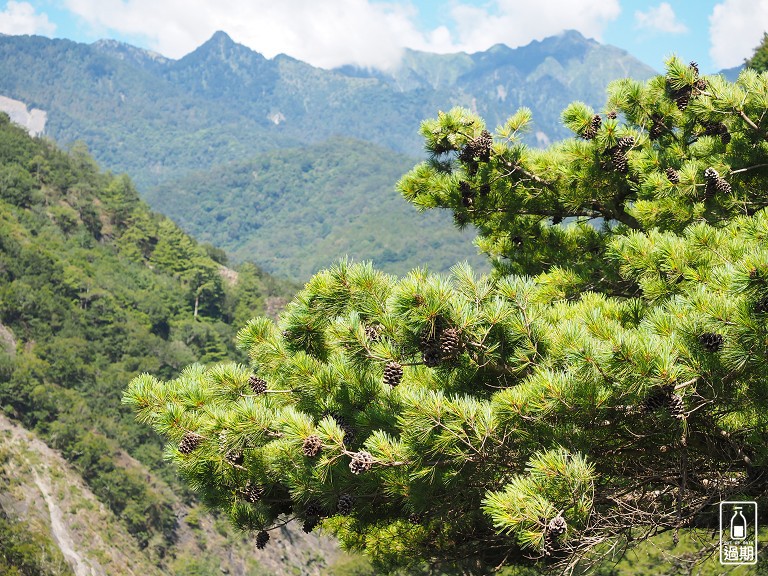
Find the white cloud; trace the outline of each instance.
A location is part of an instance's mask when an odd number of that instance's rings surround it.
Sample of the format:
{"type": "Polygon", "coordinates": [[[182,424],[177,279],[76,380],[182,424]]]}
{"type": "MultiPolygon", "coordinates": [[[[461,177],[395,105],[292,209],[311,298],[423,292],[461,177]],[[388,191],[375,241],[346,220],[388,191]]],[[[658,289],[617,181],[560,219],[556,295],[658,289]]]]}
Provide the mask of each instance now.
{"type": "Polygon", "coordinates": [[[96,29],[99,34],[108,34],[112,31],[146,38],[153,49],[169,57],[180,57],[206,41],[216,30],[224,30],[236,41],[246,45],[268,57],[284,53],[322,67],[329,67],[350,63],[366,66],[385,67],[399,60],[402,45],[428,47],[434,42],[418,31],[414,22],[416,15],[412,7],[398,4],[372,3],[366,0],[284,0],[280,3],[269,0],[242,0],[226,3],[208,0],[66,0],[67,7],[96,29]]]}
{"type": "Polygon", "coordinates": [[[26,2],[18,2],[13,0],[9,0],[6,5],[5,9],[0,13],[0,33],[16,35],[25,34],[31,34],[52,35],[57,27],[49,21],[46,14],[37,14],[34,7],[30,4],[26,2]]]}
{"type": "Polygon", "coordinates": [[[100,35],[120,34],[146,39],[148,47],[170,57],[179,57],[189,52],[206,40],[217,30],[224,30],[235,40],[269,57],[283,53],[325,68],[349,63],[386,69],[397,64],[403,47],[439,52],[480,51],[500,42],[514,47],[569,29],[577,29],[587,36],[599,38],[605,25],[620,13],[619,0],[492,0],[484,9],[456,0],[445,0],[447,14],[454,22],[431,30],[421,31],[417,25],[417,9],[407,0],[384,2],[364,0],[236,0],[226,3],[208,0],[65,0],[67,7],[80,17],[100,35]]]}
{"type": "Polygon", "coordinates": [[[715,6],[709,18],[710,26],[710,55],[717,66],[721,68],[733,67],[742,64],[744,59],[750,57],[755,49],[761,42],[763,33],[768,31],[768,0],[726,0],[715,6]]]}
{"type": "Polygon", "coordinates": [[[579,30],[584,36],[600,39],[605,26],[620,15],[619,0],[495,0],[491,10],[467,4],[456,4],[450,12],[456,23],[458,38],[458,44],[463,50],[472,51],[483,50],[495,43],[503,43],[513,47],[524,45],[535,39],[541,39],[568,29],[579,30]]]}
{"type": "Polygon", "coordinates": [[[678,21],[671,5],[666,2],[662,2],[659,6],[650,8],[646,12],[638,11],[635,12],[635,24],[637,28],[649,29],[655,31],[667,33],[684,33],[689,30],[684,24],[678,21]]]}

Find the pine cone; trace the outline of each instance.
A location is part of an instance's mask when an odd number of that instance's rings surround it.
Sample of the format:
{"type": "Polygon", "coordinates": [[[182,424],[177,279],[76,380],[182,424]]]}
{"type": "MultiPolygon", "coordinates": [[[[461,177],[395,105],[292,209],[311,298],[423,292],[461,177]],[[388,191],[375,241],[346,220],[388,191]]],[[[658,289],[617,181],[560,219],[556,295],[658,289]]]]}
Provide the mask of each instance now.
{"type": "Polygon", "coordinates": [[[397,361],[391,361],[384,367],[383,382],[393,388],[400,384],[403,376],[403,368],[397,361]]]}
{"type": "Polygon", "coordinates": [[[720,334],[714,333],[703,333],[698,338],[700,345],[708,352],[712,353],[717,352],[722,349],[724,341],[724,337],[720,334]]]}
{"type": "Polygon", "coordinates": [[[377,342],[381,339],[381,335],[383,331],[383,326],[379,323],[371,325],[365,326],[365,331],[366,337],[369,341],[373,342],[377,342]]]}
{"type": "Polygon", "coordinates": [[[358,475],[371,469],[374,461],[372,455],[365,451],[361,451],[354,454],[349,465],[350,469],[353,474],[358,475]]]}
{"type": "Polygon", "coordinates": [[[710,136],[714,136],[723,134],[728,132],[727,128],[724,123],[720,122],[705,122],[704,125],[704,135],[710,136]]]}
{"type": "Polygon", "coordinates": [[[482,162],[488,162],[490,159],[490,155],[493,143],[493,139],[491,134],[487,130],[483,130],[480,135],[475,141],[475,147],[477,155],[482,162]]]}
{"type": "Polygon", "coordinates": [[[254,394],[259,395],[264,394],[267,390],[267,382],[261,378],[254,375],[250,375],[248,382],[254,394]]]}
{"type": "Polygon", "coordinates": [[[669,406],[671,397],[674,387],[669,385],[666,386],[654,388],[649,394],[644,401],[642,407],[643,412],[649,413],[669,406]]]}
{"type": "Polygon", "coordinates": [[[692,86],[686,86],[672,92],[672,98],[675,102],[679,110],[683,111],[688,106],[692,93],[692,86]]]}
{"type": "Polygon", "coordinates": [[[626,173],[628,170],[628,163],[626,154],[624,150],[618,147],[613,147],[611,154],[611,160],[612,166],[614,170],[620,173],[626,173]]]}
{"type": "Polygon", "coordinates": [[[697,92],[697,94],[704,91],[708,88],[708,83],[705,79],[701,78],[694,83],[694,87],[697,92]]]}
{"type": "Polygon", "coordinates": [[[674,184],[678,184],[679,182],[679,173],[674,168],[668,167],[665,172],[667,177],[670,182],[674,184]]]}
{"type": "Polygon", "coordinates": [[[420,334],[420,347],[424,364],[428,367],[434,367],[438,366],[442,357],[440,350],[440,337],[442,330],[442,320],[437,318],[434,323],[434,327],[430,324],[425,325],[420,334]]]}
{"type": "Polygon", "coordinates": [[[341,515],[347,516],[352,512],[354,503],[354,498],[349,494],[342,494],[339,498],[337,504],[337,512],[341,515]]]}
{"type": "Polygon", "coordinates": [[[458,330],[452,327],[443,331],[440,336],[440,351],[443,359],[449,359],[456,356],[460,347],[460,342],[458,330]]]}
{"type": "Polygon", "coordinates": [[[313,434],[304,439],[302,449],[305,456],[309,457],[313,457],[320,453],[322,449],[322,441],[318,435],[313,434]]]}
{"type": "Polygon", "coordinates": [[[345,446],[350,446],[354,441],[356,435],[354,427],[349,423],[346,420],[342,415],[336,412],[326,412],[323,416],[331,416],[335,421],[344,434],[342,440],[345,446]]]}
{"type": "Polygon", "coordinates": [[[428,367],[432,368],[436,367],[440,364],[442,357],[439,347],[436,343],[434,345],[427,349],[423,351],[422,355],[424,364],[428,367]]]}
{"type": "Polygon", "coordinates": [[[545,556],[551,556],[559,547],[559,537],[567,531],[567,524],[563,516],[559,514],[549,522],[545,530],[544,539],[543,552],[545,556]]]}
{"type": "Polygon", "coordinates": [[[709,167],[704,171],[704,176],[706,183],[704,198],[705,200],[711,198],[716,194],[730,194],[732,190],[730,184],[725,180],[719,176],[718,172],[711,167],[709,167]]]}
{"type": "Polygon", "coordinates": [[[408,518],[408,519],[411,524],[417,525],[421,524],[423,519],[421,515],[417,513],[411,513],[408,518]]]}
{"type": "Polygon", "coordinates": [[[617,147],[620,149],[625,150],[635,145],[635,141],[634,137],[630,136],[620,138],[617,142],[617,147]]]}
{"type": "Polygon", "coordinates": [[[256,536],[256,547],[259,549],[264,549],[266,545],[270,538],[269,533],[262,529],[256,536]]]}
{"type": "Polygon", "coordinates": [[[692,61],[689,64],[689,68],[693,71],[695,76],[698,77],[699,73],[699,69],[697,63],[698,62],[692,61]]]}
{"type": "Polygon", "coordinates": [[[225,455],[225,460],[230,464],[234,466],[242,466],[244,459],[244,453],[240,450],[229,450],[225,455]]]}
{"type": "Polygon", "coordinates": [[[651,119],[652,117],[652,125],[649,131],[649,136],[650,140],[655,140],[659,138],[666,130],[666,126],[663,121],[663,116],[657,113],[653,113],[651,119]]]}
{"type": "Polygon", "coordinates": [[[704,175],[706,183],[704,197],[705,200],[712,198],[715,195],[717,182],[719,178],[719,174],[712,168],[710,167],[705,170],[704,175]]]}
{"type": "Polygon", "coordinates": [[[610,119],[616,119],[617,117],[617,113],[614,109],[614,111],[609,111],[606,116],[610,119]]]}
{"type": "Polygon", "coordinates": [[[562,515],[558,515],[550,521],[547,527],[547,532],[555,536],[559,536],[566,532],[567,528],[567,523],[562,515]]]}
{"type": "Polygon", "coordinates": [[[673,393],[669,396],[668,409],[671,415],[675,418],[679,420],[684,419],[686,413],[685,408],[684,402],[681,396],[673,393]]]}
{"type": "Polygon", "coordinates": [[[557,550],[559,548],[559,544],[556,537],[547,530],[544,535],[543,549],[542,552],[545,557],[549,557],[553,555],[557,550]]]}
{"type": "Polygon", "coordinates": [[[596,135],[602,124],[602,120],[599,114],[595,114],[591,119],[590,123],[584,129],[581,134],[582,138],[589,140],[593,139],[596,135]]]}
{"type": "Polygon", "coordinates": [[[315,502],[309,502],[304,509],[304,516],[308,518],[320,518],[324,515],[322,510],[319,505],[315,502]]]}
{"type": "Polygon", "coordinates": [[[256,503],[260,500],[264,493],[264,488],[260,486],[253,484],[249,481],[238,491],[238,495],[243,499],[251,503],[256,503]]]}
{"type": "Polygon", "coordinates": [[[319,523],[319,518],[315,517],[311,517],[304,520],[303,524],[302,529],[307,534],[312,532],[316,527],[319,523]]]}
{"type": "Polygon", "coordinates": [[[727,128],[724,123],[721,122],[717,123],[705,123],[704,126],[705,129],[703,134],[707,136],[720,136],[721,142],[722,144],[727,145],[731,140],[731,136],[727,128]]]}
{"type": "Polygon", "coordinates": [[[480,136],[469,141],[463,148],[458,157],[460,161],[468,165],[470,169],[470,173],[474,173],[477,167],[477,161],[484,162],[488,162],[490,158],[490,154],[493,141],[491,135],[487,130],[483,130],[480,136]]]}
{"type": "Polygon", "coordinates": [[[730,194],[732,191],[731,185],[723,178],[719,178],[715,181],[714,188],[716,193],[723,195],[730,194]]]}
{"type": "Polygon", "coordinates": [[[187,455],[191,453],[199,447],[202,442],[204,438],[200,435],[190,431],[186,431],[183,436],[178,449],[182,454],[187,455]]]}

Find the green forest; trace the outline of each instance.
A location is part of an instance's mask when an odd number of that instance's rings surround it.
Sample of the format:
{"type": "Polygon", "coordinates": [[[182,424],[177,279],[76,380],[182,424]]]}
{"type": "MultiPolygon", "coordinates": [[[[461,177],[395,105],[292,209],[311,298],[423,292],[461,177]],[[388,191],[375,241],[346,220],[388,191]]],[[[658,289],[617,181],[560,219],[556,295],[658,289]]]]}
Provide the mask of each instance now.
{"type": "MultiPolygon", "coordinates": [[[[30,138],[24,130],[11,124],[6,114],[0,114],[0,323],[3,329],[0,350],[0,404],[4,413],[33,430],[67,458],[101,500],[123,521],[132,535],[157,560],[172,542],[176,519],[167,497],[151,489],[140,470],[117,464],[117,453],[125,450],[165,478],[189,498],[162,457],[162,443],[119,404],[124,385],[142,371],[168,377],[195,361],[211,363],[245,357],[233,347],[234,332],[256,311],[267,312],[295,290],[295,286],[272,278],[250,263],[236,270],[237,282],[232,284],[220,271],[226,259],[221,250],[195,242],[168,219],[147,209],[128,178],[101,172],[82,146],[65,153],[46,140],[30,138]]],[[[7,530],[10,520],[2,519],[0,529],[7,530]]],[[[30,551],[17,550],[24,558],[30,551]]]]}
{"type": "Polygon", "coordinates": [[[210,170],[194,172],[182,179],[161,185],[147,193],[147,200],[200,240],[224,249],[233,261],[256,261],[271,273],[298,281],[304,280],[343,254],[357,260],[369,260],[390,273],[403,274],[420,265],[443,272],[459,261],[468,260],[479,270],[488,270],[487,261],[472,244],[473,230],[457,232],[447,211],[419,214],[403,201],[392,184],[414,163],[413,159],[363,141],[335,137],[320,145],[265,152],[250,160],[230,163],[210,170]]]}

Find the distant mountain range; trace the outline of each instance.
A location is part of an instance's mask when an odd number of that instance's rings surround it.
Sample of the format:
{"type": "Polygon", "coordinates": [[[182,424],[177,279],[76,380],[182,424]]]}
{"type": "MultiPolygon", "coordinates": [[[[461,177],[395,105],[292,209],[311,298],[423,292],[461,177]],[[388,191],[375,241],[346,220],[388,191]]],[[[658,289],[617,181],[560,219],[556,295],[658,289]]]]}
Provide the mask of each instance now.
{"type": "MultiPolygon", "coordinates": [[[[282,209],[286,202],[311,195],[319,177],[327,189],[348,188],[351,179],[370,194],[371,222],[408,222],[408,226],[371,230],[377,239],[358,251],[361,242],[347,242],[350,254],[358,258],[372,259],[390,272],[402,273],[416,261],[441,271],[450,264],[446,258],[433,258],[441,253],[476,260],[465,236],[449,232],[452,225],[446,214],[424,227],[406,202],[392,202],[396,177],[421,158],[423,147],[418,128],[422,120],[459,104],[477,111],[493,129],[521,106],[532,108],[536,127],[529,136],[531,145],[543,145],[568,134],[560,123],[560,112],[571,100],[582,100],[597,108],[604,102],[607,82],[620,77],[649,78],[655,71],[625,52],[570,31],[514,50],[499,44],[481,53],[440,55],[407,50],[400,67],[392,73],[348,67],[331,70],[320,69],[282,54],[270,60],[220,33],[179,61],[108,39],[90,45],[31,36],[0,36],[0,94],[47,113],[46,133],[64,145],[80,139],[102,165],[114,171],[128,173],[154,208],[170,214],[195,236],[214,239],[239,258],[262,262],[269,271],[304,280],[308,271],[330,264],[341,247],[322,236],[295,235],[296,230],[327,230],[356,213],[323,214],[323,206],[303,217],[326,222],[325,229],[282,209]],[[231,206],[210,203],[203,188],[189,184],[205,173],[222,174],[230,163],[262,162],[265,156],[283,150],[290,159],[315,154],[331,138],[339,160],[363,152],[375,161],[362,172],[347,164],[328,167],[338,180],[327,182],[327,173],[301,174],[301,163],[276,162],[280,169],[296,171],[280,191],[270,190],[272,203],[254,198],[260,212],[241,210],[234,215],[231,206]],[[264,226],[240,226],[232,218],[271,224],[268,232],[273,246],[296,241],[328,248],[297,251],[312,261],[300,266],[262,251],[268,246],[254,247],[253,231],[264,226]],[[378,202],[367,179],[375,181],[386,201],[378,202]],[[224,240],[220,225],[224,220],[230,231],[224,240]]],[[[257,185],[229,190],[256,197],[264,191],[257,185]]]]}

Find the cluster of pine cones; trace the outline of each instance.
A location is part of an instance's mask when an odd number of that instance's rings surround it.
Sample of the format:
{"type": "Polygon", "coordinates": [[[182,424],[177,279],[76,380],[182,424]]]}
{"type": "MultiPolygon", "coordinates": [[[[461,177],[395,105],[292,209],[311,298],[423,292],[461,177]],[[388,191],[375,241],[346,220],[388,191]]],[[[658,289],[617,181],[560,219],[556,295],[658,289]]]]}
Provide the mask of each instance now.
{"type": "Polygon", "coordinates": [[[467,142],[460,152],[458,158],[465,166],[468,173],[475,174],[477,170],[479,162],[489,162],[493,142],[492,135],[487,130],[483,130],[479,136],[467,142]]]}
{"type": "Polygon", "coordinates": [[[697,96],[706,89],[708,85],[706,80],[699,77],[699,70],[696,62],[692,62],[688,65],[694,73],[695,80],[693,85],[686,85],[676,89],[672,87],[671,79],[667,77],[666,84],[667,92],[670,98],[674,100],[679,110],[683,110],[688,106],[690,99],[697,96]]]}
{"type": "Polygon", "coordinates": [[[732,190],[730,185],[726,180],[722,178],[714,168],[710,167],[704,171],[704,176],[706,183],[704,198],[705,200],[713,197],[717,194],[730,194],[732,190]]]}
{"type": "Polygon", "coordinates": [[[448,327],[444,328],[444,322],[441,318],[437,318],[433,324],[427,324],[422,330],[420,337],[419,346],[424,364],[428,367],[436,367],[442,362],[454,359],[459,353],[461,349],[461,343],[459,331],[456,327],[448,327]]]}

